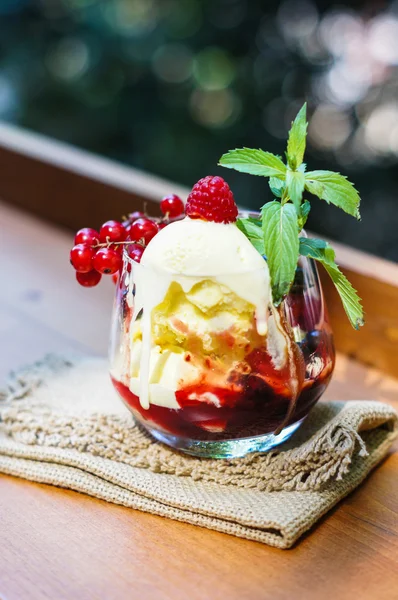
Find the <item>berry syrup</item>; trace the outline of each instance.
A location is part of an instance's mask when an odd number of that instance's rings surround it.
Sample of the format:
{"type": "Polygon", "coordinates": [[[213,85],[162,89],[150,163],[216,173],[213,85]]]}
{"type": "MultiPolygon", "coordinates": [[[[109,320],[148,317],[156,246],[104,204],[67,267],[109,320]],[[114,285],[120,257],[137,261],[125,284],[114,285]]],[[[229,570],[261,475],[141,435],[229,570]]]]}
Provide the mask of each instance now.
{"type": "Polygon", "coordinates": [[[176,396],[180,409],[171,409],[151,404],[148,410],[142,408],[138,397],[130,391],[128,387],[112,377],[114,386],[129,408],[149,426],[170,434],[191,439],[213,441],[257,436],[277,431],[283,425],[284,427],[303,419],[322,394],[328,385],[333,369],[331,360],[326,367],[314,379],[306,378],[301,392],[296,402],[294,411],[286,422],[286,418],[291,404],[291,398],[282,393],[278,389],[266,384],[263,379],[252,374],[239,386],[219,388],[203,385],[194,390],[196,395],[200,394],[201,398],[214,397],[218,399],[219,405],[201,400],[191,399],[192,389],[188,388],[177,391],[176,396]]]}
{"type": "Polygon", "coordinates": [[[254,349],[246,358],[246,362],[250,367],[250,372],[234,376],[222,387],[206,383],[206,373],[200,384],[176,390],[176,400],[181,408],[173,409],[150,404],[149,410],[142,408],[138,396],[132,393],[128,387],[112,377],[115,388],[133,413],[148,426],[169,434],[193,440],[212,441],[250,437],[278,432],[283,428],[304,418],[326,389],[332,375],[334,364],[334,354],[331,336],[328,332],[314,330],[307,334],[301,345],[297,345],[298,352],[305,365],[305,373],[300,385],[300,392],[293,405],[289,369],[285,368],[279,371],[274,368],[268,354],[264,348],[254,349]]]}
{"type": "MultiPolygon", "coordinates": [[[[170,408],[149,403],[149,408],[143,408],[138,397],[128,388],[128,379],[119,380],[112,377],[114,386],[130,410],[150,429],[155,429],[167,434],[198,441],[220,441],[253,437],[273,433],[278,434],[286,427],[303,419],[323,394],[331,378],[335,359],[333,341],[327,313],[315,270],[307,264],[297,269],[295,281],[288,296],[278,310],[280,322],[290,341],[290,353],[285,365],[280,369],[276,369],[264,343],[264,338],[258,337],[247,351],[242,362],[230,374],[215,379],[215,369],[209,357],[202,361],[199,380],[177,390],[174,395],[180,408],[170,408]]],[[[122,308],[122,318],[127,336],[130,328],[131,310],[127,305],[126,290],[119,288],[119,302],[122,308]]],[[[127,345],[124,358],[127,366],[129,361],[129,346],[127,345]]]]}

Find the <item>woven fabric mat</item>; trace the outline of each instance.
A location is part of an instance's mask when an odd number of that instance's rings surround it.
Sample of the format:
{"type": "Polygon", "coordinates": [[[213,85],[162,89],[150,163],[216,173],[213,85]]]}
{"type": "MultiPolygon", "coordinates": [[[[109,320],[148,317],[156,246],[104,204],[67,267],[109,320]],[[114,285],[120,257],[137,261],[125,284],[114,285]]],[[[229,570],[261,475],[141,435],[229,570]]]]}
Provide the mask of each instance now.
{"type": "Polygon", "coordinates": [[[397,432],[397,415],[389,405],[371,401],[322,402],[317,405],[299,430],[278,450],[262,454],[256,453],[240,459],[219,460],[201,459],[179,453],[154,440],[140,429],[117,396],[110,382],[106,362],[102,359],[66,359],[50,356],[39,363],[11,375],[4,391],[0,392],[0,472],[81,492],[111,502],[287,549],[332,507],[360,484],[367,475],[386,455],[397,432]]]}

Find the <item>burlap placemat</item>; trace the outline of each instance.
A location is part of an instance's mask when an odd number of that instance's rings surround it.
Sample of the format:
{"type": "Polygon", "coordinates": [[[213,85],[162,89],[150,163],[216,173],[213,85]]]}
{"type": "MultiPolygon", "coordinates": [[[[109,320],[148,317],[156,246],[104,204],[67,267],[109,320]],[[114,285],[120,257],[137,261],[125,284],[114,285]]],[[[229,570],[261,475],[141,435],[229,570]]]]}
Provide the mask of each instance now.
{"type": "Polygon", "coordinates": [[[48,357],[41,362],[11,376],[4,391],[0,393],[0,472],[79,491],[108,501],[265,543],[281,548],[288,548],[323,515],[357,486],[387,453],[397,432],[397,416],[392,408],[382,403],[365,401],[318,403],[301,428],[279,451],[250,455],[242,459],[224,460],[199,459],[178,453],[155,441],[136,426],[130,414],[118,398],[109,380],[106,361],[99,359],[67,359],[48,357]]]}

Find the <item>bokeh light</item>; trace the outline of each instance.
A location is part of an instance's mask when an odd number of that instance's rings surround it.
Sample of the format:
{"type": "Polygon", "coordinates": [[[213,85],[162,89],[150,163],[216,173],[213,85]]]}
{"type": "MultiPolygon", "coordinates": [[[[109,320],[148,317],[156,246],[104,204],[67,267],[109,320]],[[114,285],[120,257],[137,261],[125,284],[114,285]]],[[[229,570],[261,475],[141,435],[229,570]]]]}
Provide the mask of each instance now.
{"type": "Polygon", "coordinates": [[[205,90],[221,90],[229,86],[232,82],[235,76],[235,68],[231,59],[226,51],[219,47],[206,47],[194,57],[193,74],[198,85],[205,90]]]}
{"type": "Polygon", "coordinates": [[[282,2],[278,11],[278,24],[284,36],[289,39],[296,40],[309,36],[316,29],[318,22],[318,12],[314,3],[309,0],[286,0],[282,2]]]}
{"type": "Polygon", "coordinates": [[[161,46],[155,53],[152,60],[154,73],[161,79],[169,83],[181,83],[190,78],[192,71],[193,55],[189,48],[184,44],[169,44],[161,46]]]}
{"type": "Polygon", "coordinates": [[[320,149],[337,149],[347,140],[352,130],[352,125],[348,114],[344,111],[331,104],[321,104],[316,109],[312,116],[308,131],[310,140],[314,146],[320,149]]]}
{"type": "Polygon", "coordinates": [[[372,20],[369,26],[368,37],[369,49],[374,59],[389,65],[398,65],[398,18],[388,15],[380,15],[372,20]]]}
{"type": "MultiPolygon", "coordinates": [[[[356,238],[365,250],[371,242],[374,213],[369,198],[379,197],[379,208],[396,197],[398,148],[398,0],[375,3],[324,2],[317,0],[97,0],[4,0],[0,5],[0,118],[189,185],[208,172],[213,172],[219,156],[228,148],[242,145],[267,148],[282,155],[287,129],[298,108],[306,99],[310,121],[307,149],[310,167],[344,171],[363,191],[363,233],[353,233],[343,214],[325,213],[325,206],[313,206],[310,225],[326,235],[337,236],[353,244],[356,238]]],[[[220,171],[232,183],[236,196],[256,208],[267,198],[263,180],[220,171]]],[[[376,240],[381,253],[398,258],[398,248],[394,251],[395,228],[376,240]]]]}
{"type": "Polygon", "coordinates": [[[230,125],[235,122],[239,115],[241,107],[240,99],[230,90],[226,89],[220,90],[195,90],[192,94],[190,103],[192,115],[197,122],[209,128],[221,128],[230,125]]]}
{"type": "Polygon", "coordinates": [[[89,49],[82,39],[75,38],[63,38],[48,50],[45,60],[46,65],[53,77],[62,80],[71,80],[76,79],[84,74],[89,69],[89,49]]]}
{"type": "Polygon", "coordinates": [[[335,9],[326,14],[321,21],[319,31],[320,37],[325,47],[330,53],[336,57],[341,57],[347,53],[352,45],[358,42],[361,38],[363,34],[363,23],[358,15],[344,8],[339,10],[335,9]]]}
{"type": "Polygon", "coordinates": [[[365,126],[365,141],[369,146],[373,150],[377,153],[382,155],[391,153],[398,154],[398,102],[388,103],[378,106],[372,111],[367,120],[365,126]]]}
{"type": "Polygon", "coordinates": [[[155,29],[158,21],[159,9],[158,3],[154,0],[108,0],[103,6],[103,13],[105,18],[111,27],[116,30],[119,34],[127,36],[142,36],[146,35],[155,29]]]}

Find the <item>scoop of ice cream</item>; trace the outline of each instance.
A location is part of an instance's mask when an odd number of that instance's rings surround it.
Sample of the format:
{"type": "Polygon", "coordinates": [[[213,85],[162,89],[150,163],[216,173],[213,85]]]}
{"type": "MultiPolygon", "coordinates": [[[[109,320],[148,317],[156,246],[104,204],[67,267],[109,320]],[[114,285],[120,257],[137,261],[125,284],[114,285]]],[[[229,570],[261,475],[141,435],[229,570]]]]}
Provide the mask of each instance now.
{"type": "Polygon", "coordinates": [[[234,223],[226,224],[187,218],[170,224],[159,232],[149,243],[142,257],[141,264],[176,274],[205,276],[238,273],[250,270],[267,268],[265,261],[242,232],[238,228],[234,223]]]}
{"type": "Polygon", "coordinates": [[[187,294],[197,282],[199,277],[207,277],[228,288],[240,298],[253,305],[256,313],[258,332],[263,335],[266,333],[267,309],[271,294],[269,270],[266,262],[236,225],[211,222],[187,218],[171,224],[160,231],[149,243],[142,257],[141,266],[148,267],[159,273],[171,273],[174,280],[178,281],[187,294]],[[178,275],[183,276],[183,281],[178,275]]]}
{"type": "MultiPolygon", "coordinates": [[[[143,254],[140,264],[133,265],[134,275],[134,321],[143,309],[141,329],[142,335],[142,345],[139,352],[139,394],[141,405],[147,409],[151,402],[168,402],[170,393],[181,385],[168,372],[178,373],[175,364],[182,365],[181,350],[189,351],[198,356],[209,353],[222,356],[227,365],[232,367],[233,359],[238,360],[256,336],[265,336],[267,332],[268,306],[272,302],[268,264],[234,223],[219,223],[186,217],[165,227],[149,243],[143,254]],[[161,400],[154,398],[155,386],[157,395],[161,389],[163,395],[161,400]],[[166,351],[171,354],[165,362],[161,354],[166,351]],[[155,359],[157,366],[154,370],[151,366],[155,359]],[[161,350],[158,357],[156,347],[161,350]]],[[[195,374],[193,365],[179,370],[184,373],[183,380],[189,379],[195,374]]]]}

